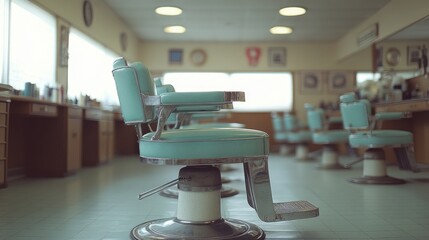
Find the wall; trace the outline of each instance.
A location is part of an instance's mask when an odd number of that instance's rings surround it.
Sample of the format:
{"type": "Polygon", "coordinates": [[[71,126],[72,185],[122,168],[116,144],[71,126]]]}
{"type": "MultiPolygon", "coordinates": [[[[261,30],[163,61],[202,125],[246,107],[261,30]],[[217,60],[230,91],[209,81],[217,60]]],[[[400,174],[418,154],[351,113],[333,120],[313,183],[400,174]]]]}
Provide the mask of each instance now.
{"type": "MultiPolygon", "coordinates": [[[[159,75],[163,72],[168,71],[208,71],[243,72],[256,72],[267,71],[271,72],[286,71],[296,72],[310,70],[321,71],[324,75],[331,70],[346,70],[355,71],[357,70],[370,71],[372,67],[371,49],[367,49],[356,54],[352,57],[339,61],[336,59],[335,50],[335,45],[331,43],[232,43],[201,43],[163,42],[141,42],[142,61],[149,67],[153,75],[159,75]],[[283,67],[269,67],[268,52],[269,47],[282,47],[286,48],[286,65],[283,67]],[[261,47],[261,54],[258,66],[250,66],[247,61],[246,54],[246,47],[261,47]],[[200,66],[193,65],[190,59],[190,53],[197,48],[204,49],[207,54],[207,60],[204,65],[200,66]],[[169,50],[174,48],[183,49],[184,56],[182,65],[170,65],[168,61],[168,54],[169,50]]],[[[294,78],[294,110],[299,118],[305,120],[305,114],[303,110],[303,104],[309,102],[319,106],[320,101],[331,102],[337,102],[339,93],[334,94],[327,92],[327,81],[325,77],[322,81],[322,91],[316,94],[300,94],[300,79],[294,78]]]]}
{"type": "Polygon", "coordinates": [[[93,24],[89,27],[85,26],[82,12],[83,4],[83,0],[32,0],[31,1],[57,16],[60,20],[76,28],[117,53],[124,56],[133,61],[139,59],[139,51],[140,39],[107,5],[101,0],[91,0],[93,8],[93,24]],[[127,49],[123,51],[120,46],[120,33],[124,31],[127,35],[128,45],[127,49]]]}
{"type": "Polygon", "coordinates": [[[375,14],[351,30],[345,35],[337,41],[337,59],[343,59],[348,57],[363,49],[367,48],[369,46],[359,46],[356,40],[357,36],[363,31],[377,22],[379,31],[378,36],[375,42],[379,42],[408,26],[424,18],[429,15],[429,1],[425,0],[391,0],[388,4],[375,14]]]}

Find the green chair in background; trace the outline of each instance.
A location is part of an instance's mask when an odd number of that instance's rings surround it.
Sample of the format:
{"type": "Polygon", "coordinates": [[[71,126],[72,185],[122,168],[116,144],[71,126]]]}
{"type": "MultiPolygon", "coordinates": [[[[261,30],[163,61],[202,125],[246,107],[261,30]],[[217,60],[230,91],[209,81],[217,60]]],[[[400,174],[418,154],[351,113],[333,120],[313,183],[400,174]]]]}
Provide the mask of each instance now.
{"type": "Polygon", "coordinates": [[[273,133],[274,137],[274,141],[279,145],[279,153],[282,155],[287,155],[292,152],[293,152],[293,148],[291,144],[288,141],[288,137],[286,129],[284,125],[284,121],[283,116],[277,112],[273,112],[271,115],[273,133]]]}
{"type": "Polygon", "coordinates": [[[314,217],[318,216],[318,208],[305,201],[300,201],[273,203],[268,167],[269,141],[266,132],[242,128],[177,129],[164,131],[164,126],[170,114],[184,107],[195,106],[218,106],[244,100],[244,92],[169,92],[155,96],[154,83],[147,69],[142,63],[133,63],[128,65],[124,58],[115,60],[113,74],[120,103],[122,115],[125,124],[135,125],[137,131],[141,162],[145,164],[164,165],[183,165],[177,178],[159,187],[140,194],[138,198],[142,199],[158,192],[163,189],[177,184],[179,190],[176,216],[165,219],[150,220],[135,227],[131,231],[131,239],[265,239],[265,232],[257,225],[241,220],[221,217],[220,198],[221,181],[219,169],[213,165],[236,163],[243,163],[248,205],[252,206],[261,220],[267,222],[273,222],[314,217]],[[157,131],[143,134],[141,125],[157,121],[157,131]]]}
{"type": "Polygon", "coordinates": [[[399,165],[403,169],[410,161],[414,163],[413,144],[413,135],[411,132],[398,130],[375,130],[376,121],[385,120],[392,120],[410,117],[409,112],[400,112],[378,113],[373,116],[371,114],[371,107],[369,101],[365,99],[358,100],[354,93],[348,93],[340,96],[340,107],[344,128],[350,131],[349,140],[350,146],[354,148],[366,148],[363,158],[357,161],[363,160],[363,176],[350,179],[350,182],[364,184],[401,184],[406,182],[404,180],[395,178],[388,176],[385,161],[385,156],[383,148],[393,148],[397,154],[399,165]]]}
{"type": "Polygon", "coordinates": [[[320,108],[314,108],[311,104],[306,104],[305,108],[307,112],[307,121],[309,128],[312,132],[312,142],[315,144],[321,145],[323,146],[321,158],[321,162],[320,169],[345,169],[346,167],[340,164],[339,161],[338,144],[344,144],[348,142],[349,132],[346,130],[330,130],[329,127],[330,122],[326,115],[324,110],[320,108]]]}
{"type": "Polygon", "coordinates": [[[300,160],[308,160],[313,159],[309,155],[309,150],[308,146],[312,140],[312,133],[303,126],[294,115],[289,113],[285,113],[283,117],[284,124],[287,135],[288,143],[295,145],[295,159],[300,160]]]}

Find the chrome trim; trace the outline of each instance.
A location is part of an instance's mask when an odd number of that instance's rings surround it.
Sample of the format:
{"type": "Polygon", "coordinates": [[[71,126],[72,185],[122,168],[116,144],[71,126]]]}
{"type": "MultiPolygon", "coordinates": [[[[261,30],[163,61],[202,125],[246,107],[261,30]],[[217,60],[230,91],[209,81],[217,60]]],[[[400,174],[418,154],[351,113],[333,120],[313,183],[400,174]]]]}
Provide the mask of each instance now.
{"type": "Polygon", "coordinates": [[[161,106],[159,110],[158,116],[158,120],[157,127],[155,134],[152,136],[151,141],[154,141],[159,139],[161,135],[170,114],[175,110],[175,106],[161,106]]]}
{"type": "Polygon", "coordinates": [[[153,188],[138,195],[138,199],[141,200],[152,195],[161,191],[172,186],[177,184],[179,182],[180,178],[178,178],[164,184],[157,187],[153,188]]]}
{"type": "Polygon", "coordinates": [[[215,158],[193,159],[176,159],[166,158],[148,158],[141,156],[140,157],[141,162],[145,164],[158,165],[187,165],[191,166],[202,165],[210,165],[227,164],[242,163],[268,157],[268,155],[262,155],[258,156],[254,156],[250,157],[242,156],[244,157],[221,158],[215,158]]]}

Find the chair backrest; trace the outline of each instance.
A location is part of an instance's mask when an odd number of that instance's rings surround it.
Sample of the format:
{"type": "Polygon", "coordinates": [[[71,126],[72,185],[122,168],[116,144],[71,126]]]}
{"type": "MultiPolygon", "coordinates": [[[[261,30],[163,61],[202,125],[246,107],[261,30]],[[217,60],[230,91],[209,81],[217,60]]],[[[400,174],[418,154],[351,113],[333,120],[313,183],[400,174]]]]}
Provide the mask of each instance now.
{"type": "Polygon", "coordinates": [[[286,131],[294,131],[299,130],[300,126],[298,121],[296,117],[293,115],[289,113],[285,113],[283,117],[283,121],[284,125],[286,131]]]}
{"type": "Polygon", "coordinates": [[[370,126],[370,121],[371,107],[369,101],[365,99],[360,99],[362,100],[357,99],[354,93],[348,93],[340,96],[340,109],[343,121],[343,125],[344,129],[351,130],[368,129],[370,126]]]}
{"type": "Polygon", "coordinates": [[[325,129],[326,123],[325,114],[324,110],[323,110],[319,108],[313,109],[315,108],[308,108],[307,111],[307,122],[310,130],[313,131],[321,131],[325,129]]]}
{"type": "Polygon", "coordinates": [[[272,123],[273,127],[273,129],[275,133],[284,132],[285,130],[283,122],[283,118],[277,113],[272,113],[271,116],[272,123]]]}
{"type": "Polygon", "coordinates": [[[146,123],[155,120],[155,110],[154,106],[148,106],[144,104],[143,96],[154,96],[154,84],[147,68],[143,64],[138,62],[127,65],[123,57],[113,63],[114,70],[112,71],[121,108],[122,116],[126,124],[146,123]]]}

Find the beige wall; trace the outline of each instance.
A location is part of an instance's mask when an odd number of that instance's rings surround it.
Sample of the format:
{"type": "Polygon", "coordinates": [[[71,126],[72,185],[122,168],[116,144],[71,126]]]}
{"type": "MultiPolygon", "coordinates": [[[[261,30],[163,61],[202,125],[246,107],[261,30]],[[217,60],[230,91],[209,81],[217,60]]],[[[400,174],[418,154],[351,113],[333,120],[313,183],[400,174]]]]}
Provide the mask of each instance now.
{"type": "MultiPolygon", "coordinates": [[[[58,16],[60,23],[75,27],[109,48],[132,61],[140,60],[144,62],[154,74],[170,71],[216,71],[237,72],[288,71],[297,72],[305,70],[313,70],[320,71],[325,75],[332,70],[349,70],[353,71],[360,70],[368,71],[372,69],[371,50],[367,47],[361,48],[356,45],[356,37],[358,33],[376,21],[380,27],[379,40],[383,39],[410,24],[429,14],[429,1],[421,0],[392,0],[386,7],[352,30],[338,41],[331,43],[322,42],[318,43],[294,43],[290,42],[268,43],[259,42],[249,43],[185,42],[144,42],[101,0],[92,0],[94,12],[94,22],[89,28],[85,26],[82,15],[82,6],[83,0],[30,0],[58,16]],[[268,65],[268,51],[269,47],[285,47],[287,51],[286,67],[272,67],[268,65]],[[184,60],[182,65],[168,65],[168,52],[169,48],[181,48],[184,52],[184,60]],[[261,47],[261,55],[258,66],[249,66],[245,53],[246,47],[261,47]],[[205,50],[207,54],[207,62],[201,66],[194,66],[190,60],[190,52],[198,47],[205,50]],[[122,31],[128,34],[128,47],[126,51],[122,51],[120,47],[119,36],[122,31]],[[402,14],[404,11],[411,14],[402,14]]],[[[304,118],[303,104],[307,102],[317,105],[322,101],[329,102],[336,102],[339,94],[328,92],[326,76],[322,82],[322,91],[317,94],[302,94],[299,88],[300,84],[298,79],[294,79],[294,108],[300,118],[304,118]]],[[[59,82],[65,84],[67,80],[66,75],[68,69],[59,67],[57,76],[59,82]]],[[[402,46],[400,51],[405,51],[402,46]]]]}
{"type": "Polygon", "coordinates": [[[359,34],[373,24],[378,23],[379,33],[376,42],[382,41],[395,33],[420,20],[429,15],[429,1],[425,0],[391,0],[385,7],[356,27],[350,30],[347,34],[337,41],[337,58],[342,59],[348,57],[368,46],[358,46],[356,39],[359,34]]]}
{"type": "Polygon", "coordinates": [[[318,106],[320,101],[337,103],[340,93],[336,93],[328,92],[327,73],[333,70],[341,70],[354,71],[358,70],[369,71],[372,69],[372,60],[371,49],[364,50],[342,61],[338,61],[335,54],[335,45],[330,43],[219,43],[202,43],[158,42],[142,42],[142,60],[151,70],[153,74],[157,75],[166,71],[218,71],[233,72],[286,71],[296,72],[308,70],[313,70],[322,72],[323,77],[322,82],[322,90],[316,94],[302,94],[300,90],[300,79],[294,77],[294,110],[300,119],[305,119],[305,114],[303,110],[304,103],[312,103],[318,106]],[[268,63],[268,49],[271,47],[283,47],[287,50],[286,67],[270,67],[268,63]],[[246,47],[261,47],[261,54],[258,66],[249,66],[245,53],[246,47]],[[195,48],[200,48],[205,50],[207,54],[207,60],[205,64],[201,66],[194,66],[190,60],[190,54],[195,48]],[[176,48],[183,49],[184,56],[183,65],[169,65],[168,60],[168,52],[170,48],[176,48]]]}
{"type": "Polygon", "coordinates": [[[93,7],[93,24],[89,27],[85,26],[82,13],[83,4],[83,0],[30,0],[34,3],[49,11],[61,19],[61,21],[65,22],[76,28],[117,53],[126,57],[131,60],[138,60],[140,52],[139,51],[140,40],[136,34],[101,0],[91,0],[93,7]],[[127,33],[128,45],[126,52],[121,50],[119,37],[121,32],[127,33]]]}

